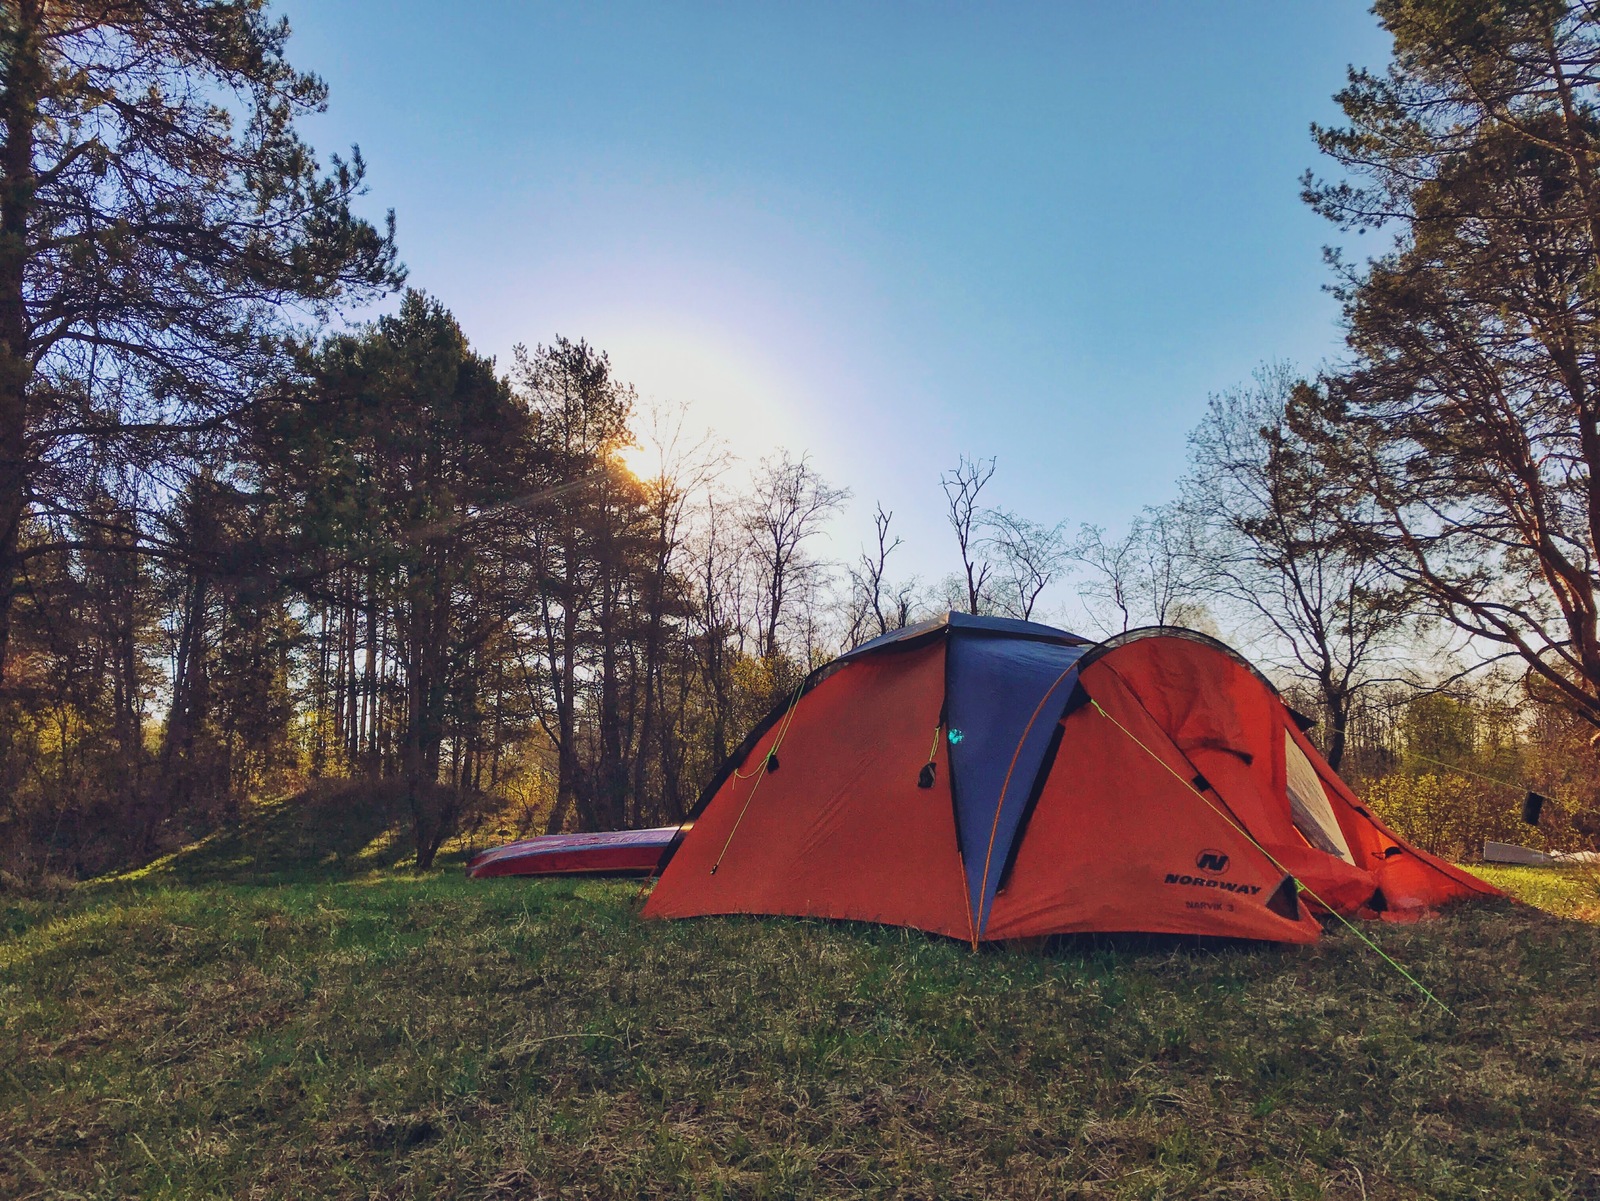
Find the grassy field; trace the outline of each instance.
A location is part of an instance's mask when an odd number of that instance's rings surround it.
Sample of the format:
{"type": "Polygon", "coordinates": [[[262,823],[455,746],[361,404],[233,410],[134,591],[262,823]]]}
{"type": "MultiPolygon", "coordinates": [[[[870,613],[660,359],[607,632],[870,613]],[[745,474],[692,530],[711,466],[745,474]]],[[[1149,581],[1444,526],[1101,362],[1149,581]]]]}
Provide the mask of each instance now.
{"type": "Polygon", "coordinates": [[[1499,870],[1495,880],[1559,911],[1498,903],[1461,909],[1430,923],[1371,931],[1455,1011],[1440,1013],[1346,932],[1305,950],[1139,939],[1074,941],[1045,950],[970,950],[946,940],[872,927],[758,919],[642,924],[628,883],[466,881],[454,867],[421,879],[394,869],[355,822],[323,862],[308,862],[309,830],[268,814],[253,832],[202,846],[133,878],[78,888],[55,900],[0,901],[0,1197],[431,1197],[675,1196],[1600,1198],[1600,894],[1591,875],[1499,870]]]}

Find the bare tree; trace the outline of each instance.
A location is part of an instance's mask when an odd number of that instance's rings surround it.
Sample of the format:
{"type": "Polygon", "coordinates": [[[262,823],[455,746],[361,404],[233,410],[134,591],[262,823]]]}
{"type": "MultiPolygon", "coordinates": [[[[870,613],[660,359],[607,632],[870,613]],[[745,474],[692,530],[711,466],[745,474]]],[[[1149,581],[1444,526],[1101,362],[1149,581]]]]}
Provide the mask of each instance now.
{"type": "Polygon", "coordinates": [[[742,503],[740,517],[748,549],[759,570],[761,600],[757,649],[764,658],[778,653],[780,633],[792,605],[817,578],[823,566],[805,553],[805,544],[850,495],[849,490],[830,486],[811,464],[808,454],[794,459],[786,449],[762,460],[751,494],[742,503]]]}
{"type": "Polygon", "coordinates": [[[695,656],[705,688],[710,716],[712,757],[717,763],[726,758],[731,748],[735,711],[731,665],[734,658],[745,653],[752,586],[746,558],[740,553],[744,536],[734,522],[730,504],[712,491],[703,498],[690,544],[693,597],[691,615],[695,656]]]}
{"type": "Polygon", "coordinates": [[[1103,632],[1113,634],[1126,631],[1132,626],[1134,550],[1131,537],[1107,541],[1105,527],[1086,524],[1082,526],[1072,554],[1093,573],[1080,587],[1079,595],[1091,617],[1103,632]]]}
{"type": "Polygon", "coordinates": [[[901,538],[889,534],[892,512],[885,511],[880,502],[874,512],[876,543],[872,550],[864,548],[855,565],[849,568],[851,588],[845,644],[852,646],[907,625],[914,603],[916,578],[892,584],[886,575],[889,555],[903,543],[901,538]]]}
{"type": "Polygon", "coordinates": [[[1085,524],[1068,555],[1092,571],[1079,593],[1092,620],[1107,634],[1117,634],[1142,624],[1166,625],[1196,612],[1199,570],[1181,510],[1174,506],[1145,508],[1120,540],[1106,541],[1104,528],[1085,524]]]}
{"type": "Polygon", "coordinates": [[[985,606],[987,595],[985,588],[992,571],[992,564],[980,557],[988,543],[984,534],[985,514],[979,503],[982,491],[995,473],[996,459],[969,459],[962,454],[956,468],[943,474],[940,481],[947,499],[947,515],[958,542],[965,579],[967,611],[977,615],[985,606]]]}
{"type": "MultiPolygon", "coordinates": [[[[637,810],[646,792],[646,771],[653,758],[645,751],[653,746],[663,774],[662,791],[669,813],[681,810],[677,751],[683,738],[674,723],[673,707],[666,693],[665,656],[670,613],[693,610],[687,598],[676,595],[684,589],[683,573],[687,530],[692,497],[706,493],[727,468],[731,457],[725,446],[708,431],[697,437],[685,434],[686,405],[651,406],[643,445],[653,461],[642,482],[648,533],[641,593],[640,706],[631,793],[637,810]]],[[[640,820],[636,810],[629,820],[640,820]]]]}
{"type": "Polygon", "coordinates": [[[1062,523],[1048,527],[1006,510],[991,510],[985,516],[989,544],[999,552],[1003,571],[995,592],[995,601],[1006,615],[1029,621],[1042,592],[1065,574],[1069,564],[1069,550],[1062,523]]]}
{"type": "Polygon", "coordinates": [[[1190,437],[1192,470],[1183,487],[1184,503],[1202,543],[1206,590],[1242,610],[1266,635],[1267,656],[1315,689],[1326,718],[1325,755],[1336,769],[1343,755],[1349,721],[1359,692],[1373,681],[1372,670],[1408,625],[1406,594],[1348,527],[1366,505],[1343,480],[1331,478],[1310,447],[1291,429],[1288,410],[1298,380],[1292,370],[1281,362],[1258,369],[1252,384],[1211,398],[1205,418],[1190,437]]]}

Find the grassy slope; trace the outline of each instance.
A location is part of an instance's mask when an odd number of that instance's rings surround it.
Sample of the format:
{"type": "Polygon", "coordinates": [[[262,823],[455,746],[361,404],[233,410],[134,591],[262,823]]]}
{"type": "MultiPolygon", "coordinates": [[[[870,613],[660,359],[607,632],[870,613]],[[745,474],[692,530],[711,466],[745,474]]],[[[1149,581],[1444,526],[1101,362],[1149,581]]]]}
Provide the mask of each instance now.
{"type": "MultiPolygon", "coordinates": [[[[454,871],[421,879],[371,867],[355,850],[366,832],[351,828],[345,853],[315,872],[295,866],[296,833],[262,827],[249,839],[212,844],[135,879],[0,911],[0,1196],[720,1196],[882,1194],[913,1196],[1600,1197],[1600,926],[1502,903],[1460,909],[1434,922],[1372,931],[1456,1011],[1435,1011],[1346,932],[1307,949],[1098,940],[1041,951],[984,951],[904,931],[775,919],[641,924],[627,883],[467,881],[454,871]]],[[[1600,901],[1590,876],[1565,881],[1569,914],[1600,901]]],[[[1505,872],[1500,882],[1525,888],[1550,874],[1505,872]]]]}

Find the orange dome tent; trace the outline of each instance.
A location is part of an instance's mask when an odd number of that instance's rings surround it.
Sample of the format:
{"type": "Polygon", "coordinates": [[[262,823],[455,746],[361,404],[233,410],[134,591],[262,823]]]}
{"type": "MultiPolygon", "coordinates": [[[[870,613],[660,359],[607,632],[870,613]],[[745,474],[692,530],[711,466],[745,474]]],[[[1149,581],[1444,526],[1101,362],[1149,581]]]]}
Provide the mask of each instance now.
{"type": "Polygon", "coordinates": [[[974,942],[1089,931],[1203,934],[1307,943],[1320,935],[1316,912],[1405,918],[1445,902],[1498,891],[1454,866],[1411,846],[1377,819],[1324,762],[1272,685],[1237,654],[1204,635],[1171,628],[1141,629],[1098,645],[1040,624],[953,614],[873,640],[812,674],[794,697],[767,717],[719,772],[668,852],[644,914],[664,918],[743,912],[855,919],[921,928],[974,942]]]}

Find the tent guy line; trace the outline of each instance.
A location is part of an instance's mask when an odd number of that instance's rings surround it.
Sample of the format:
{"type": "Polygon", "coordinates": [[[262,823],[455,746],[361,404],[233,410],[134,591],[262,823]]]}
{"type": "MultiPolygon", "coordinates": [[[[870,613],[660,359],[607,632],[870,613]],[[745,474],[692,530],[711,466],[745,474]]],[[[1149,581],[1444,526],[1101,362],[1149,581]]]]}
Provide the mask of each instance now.
{"type": "Polygon", "coordinates": [[[1297,890],[1303,891],[1322,907],[1332,913],[1363,942],[1424,996],[1451,1017],[1455,1017],[1454,1012],[1402,965],[1391,956],[1374,940],[1335,908],[1327,903],[1279,862],[1247,829],[1204,794],[1192,781],[1185,779],[1135,735],[1102,708],[1098,702],[1091,698],[1089,705],[1119,730],[1148,756],[1159,764],[1192,793],[1207,804],[1215,813],[1247,839],[1276,867],[1292,881],[1297,890]]]}
{"type": "Polygon", "coordinates": [[[754,773],[733,772],[734,779],[745,779],[754,774],[755,778],[744,804],[715,861],[711,866],[708,875],[716,874],[754,798],[759,785],[776,763],[778,751],[792,721],[793,715],[805,690],[806,680],[802,680],[795,690],[777,737],[766,755],[762,757],[759,769],[754,773]]]}

